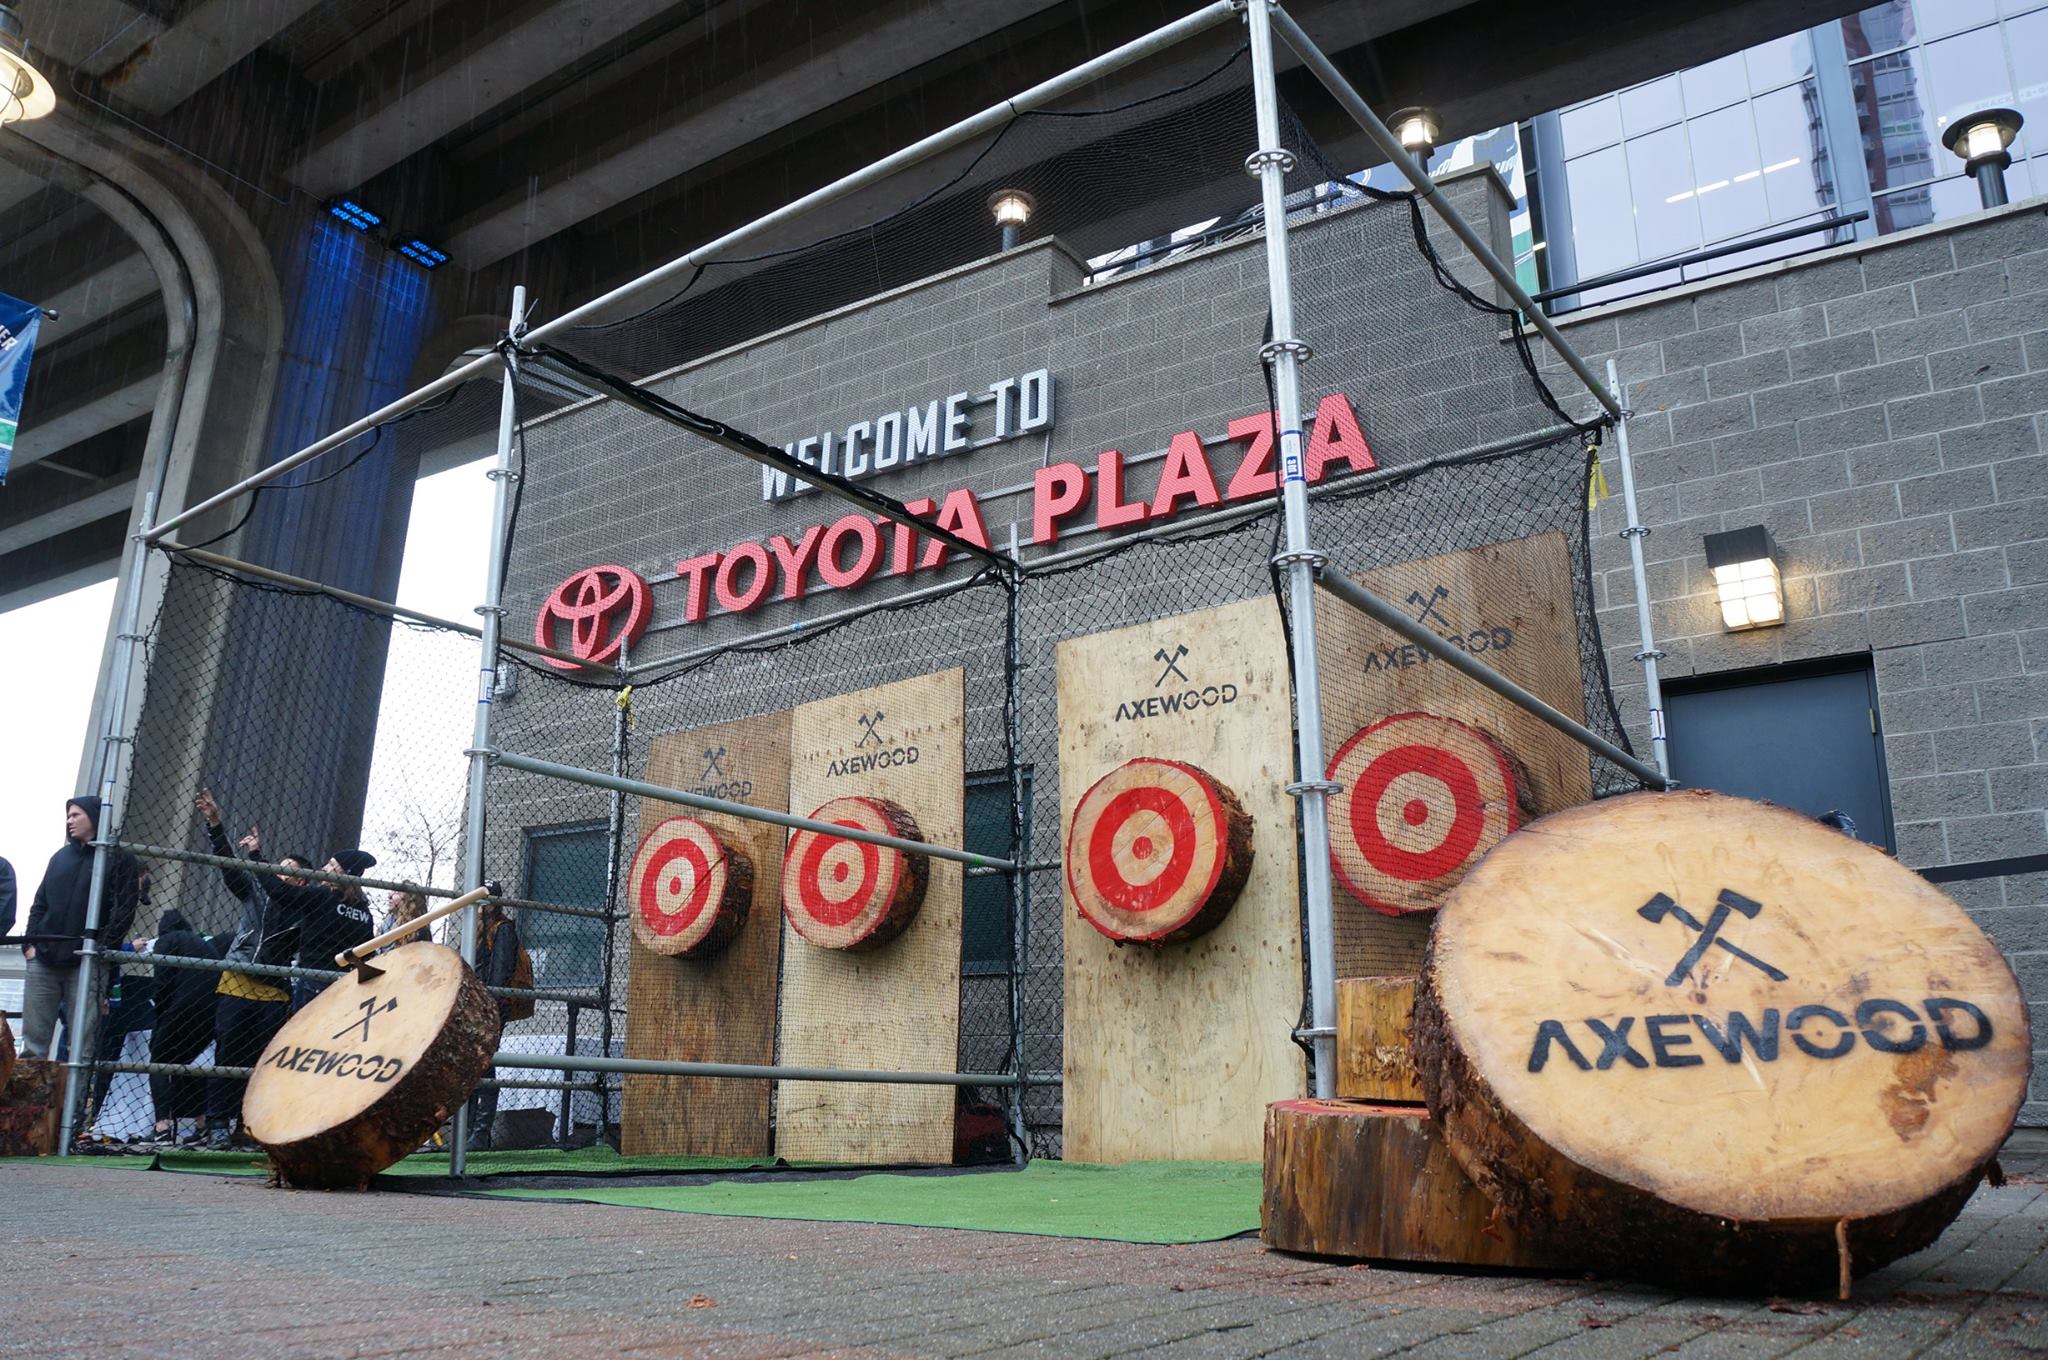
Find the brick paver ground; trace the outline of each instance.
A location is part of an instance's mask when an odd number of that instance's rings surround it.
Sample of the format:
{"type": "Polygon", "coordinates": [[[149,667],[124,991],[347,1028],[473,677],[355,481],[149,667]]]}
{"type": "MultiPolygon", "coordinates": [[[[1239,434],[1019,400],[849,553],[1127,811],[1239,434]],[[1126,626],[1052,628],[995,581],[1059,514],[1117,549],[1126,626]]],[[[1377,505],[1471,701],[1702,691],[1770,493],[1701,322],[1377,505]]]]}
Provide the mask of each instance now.
{"type": "Polygon", "coordinates": [[[1853,1302],[1719,1299],[1588,1280],[1353,1267],[1271,1253],[1249,1238],[1187,1247],[1149,1247],[969,1232],[725,1218],[557,1202],[279,1192],[252,1180],[0,1162],[0,1356],[605,1356],[609,1355],[1191,1357],[1688,1357],[1953,1357],[2048,1355],[2048,1180],[2031,1157],[2004,1189],[1983,1189],[1935,1247],[1860,1282],[1853,1302]]]}

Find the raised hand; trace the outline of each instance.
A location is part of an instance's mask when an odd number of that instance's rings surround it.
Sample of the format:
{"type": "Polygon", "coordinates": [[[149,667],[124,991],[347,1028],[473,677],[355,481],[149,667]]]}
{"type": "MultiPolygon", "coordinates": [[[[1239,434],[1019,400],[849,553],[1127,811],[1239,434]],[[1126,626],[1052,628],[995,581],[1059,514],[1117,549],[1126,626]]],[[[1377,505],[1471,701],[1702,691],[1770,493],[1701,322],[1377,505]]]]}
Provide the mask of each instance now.
{"type": "Polygon", "coordinates": [[[209,825],[218,826],[221,821],[219,806],[209,789],[201,788],[195,800],[195,807],[204,817],[209,825]]]}
{"type": "Polygon", "coordinates": [[[238,842],[239,847],[247,854],[254,855],[260,851],[261,845],[259,827],[255,824],[251,824],[249,831],[238,842]]]}

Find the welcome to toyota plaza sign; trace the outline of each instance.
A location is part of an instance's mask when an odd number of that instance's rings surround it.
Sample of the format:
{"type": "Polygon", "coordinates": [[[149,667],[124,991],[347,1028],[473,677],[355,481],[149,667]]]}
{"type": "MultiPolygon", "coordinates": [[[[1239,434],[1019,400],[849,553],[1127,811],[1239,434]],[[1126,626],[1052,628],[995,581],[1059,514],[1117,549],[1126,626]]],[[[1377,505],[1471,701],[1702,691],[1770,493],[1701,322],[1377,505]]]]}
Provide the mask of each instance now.
{"type": "MultiPolygon", "coordinates": [[[[1089,464],[1069,460],[1034,469],[1028,544],[1046,548],[1064,532],[1114,532],[1276,493],[1278,482],[1270,416],[1260,411],[1229,420],[1221,429],[1179,431],[1168,443],[1159,480],[1150,498],[1126,496],[1124,453],[1105,449],[1089,464]]],[[[856,511],[841,517],[678,559],[673,575],[683,583],[679,623],[694,624],[716,613],[742,614],[823,591],[857,589],[879,578],[904,577],[941,568],[954,550],[909,526],[856,511]]],[[[806,464],[856,480],[882,476],[1050,429],[1054,412],[1052,376],[1044,369],[991,383],[983,393],[957,393],[784,444],[784,452],[806,464]]],[[[607,563],[579,569],[555,587],[539,606],[534,642],[600,663],[613,660],[648,628],[654,611],[648,581],[625,567],[607,563]]],[[[1322,397],[1310,422],[1301,475],[1312,486],[1336,471],[1367,472],[1378,467],[1348,394],[1322,397]]],[[[907,509],[972,544],[992,546],[981,505],[973,489],[961,486],[905,502],[907,509]]],[[[769,503],[784,502],[816,489],[783,471],[763,468],[762,498],[769,503]]]]}

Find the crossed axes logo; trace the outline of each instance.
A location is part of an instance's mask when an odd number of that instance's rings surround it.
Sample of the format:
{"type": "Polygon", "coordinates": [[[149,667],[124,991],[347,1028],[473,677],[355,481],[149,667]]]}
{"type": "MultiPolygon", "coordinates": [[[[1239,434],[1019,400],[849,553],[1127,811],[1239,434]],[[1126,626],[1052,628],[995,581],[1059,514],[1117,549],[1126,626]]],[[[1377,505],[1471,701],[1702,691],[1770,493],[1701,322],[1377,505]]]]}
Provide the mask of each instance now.
{"type": "Polygon", "coordinates": [[[396,998],[386,999],[381,1002],[374,996],[360,1003],[359,1007],[364,1013],[361,1019],[346,1026],[331,1037],[336,1040],[358,1029],[362,1030],[362,1040],[366,1045],[370,1040],[370,1024],[376,1016],[396,1008],[398,1002],[396,998]]]}
{"type": "Polygon", "coordinates": [[[1419,591],[1410,592],[1406,602],[1419,607],[1414,620],[1420,624],[1425,624],[1434,619],[1439,626],[1450,627],[1449,621],[1436,611],[1437,603],[1448,598],[1449,591],[1440,585],[1433,588],[1432,593],[1426,597],[1419,591]]]}
{"type": "Polygon", "coordinates": [[[1189,655],[1189,649],[1184,645],[1177,644],[1171,654],[1163,647],[1156,651],[1154,659],[1164,663],[1165,668],[1155,682],[1155,688],[1161,687],[1169,676],[1178,676],[1183,682],[1192,683],[1191,679],[1178,666],[1178,659],[1189,655]]]}
{"type": "Polygon", "coordinates": [[[1667,986],[1679,986],[1696,966],[1709,948],[1717,947],[1755,968],[1773,981],[1785,981],[1788,975],[1773,965],[1721,937],[1720,933],[1732,914],[1755,920],[1763,909],[1761,904],[1731,890],[1723,889],[1704,924],[1666,894],[1659,893],[1638,909],[1638,915],[1653,923],[1660,923],[1667,918],[1674,919],[1695,933],[1696,937],[1665,980],[1667,986]]]}
{"type": "Polygon", "coordinates": [[[727,777],[727,773],[723,767],[722,762],[727,753],[727,748],[721,746],[714,748],[705,748],[703,752],[705,759],[705,766],[698,783],[710,783],[714,777],[723,778],[727,777]]]}
{"type": "Polygon", "coordinates": [[[873,742],[876,746],[885,746],[886,742],[880,733],[879,726],[886,716],[884,712],[879,710],[870,715],[863,714],[857,718],[857,722],[866,730],[856,743],[857,748],[873,742]]]}

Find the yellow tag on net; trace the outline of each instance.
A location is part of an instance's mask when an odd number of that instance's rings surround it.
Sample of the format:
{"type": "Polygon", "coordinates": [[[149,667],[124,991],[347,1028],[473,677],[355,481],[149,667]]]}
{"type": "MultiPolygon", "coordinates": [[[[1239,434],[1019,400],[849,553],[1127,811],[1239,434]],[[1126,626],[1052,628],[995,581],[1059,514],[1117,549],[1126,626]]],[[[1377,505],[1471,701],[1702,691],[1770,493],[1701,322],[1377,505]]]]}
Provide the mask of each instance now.
{"type": "Polygon", "coordinates": [[[1610,494],[1604,472],[1604,467],[1598,452],[1598,447],[1594,446],[1591,452],[1587,501],[1588,511],[1597,509],[1600,502],[1610,494]]]}

